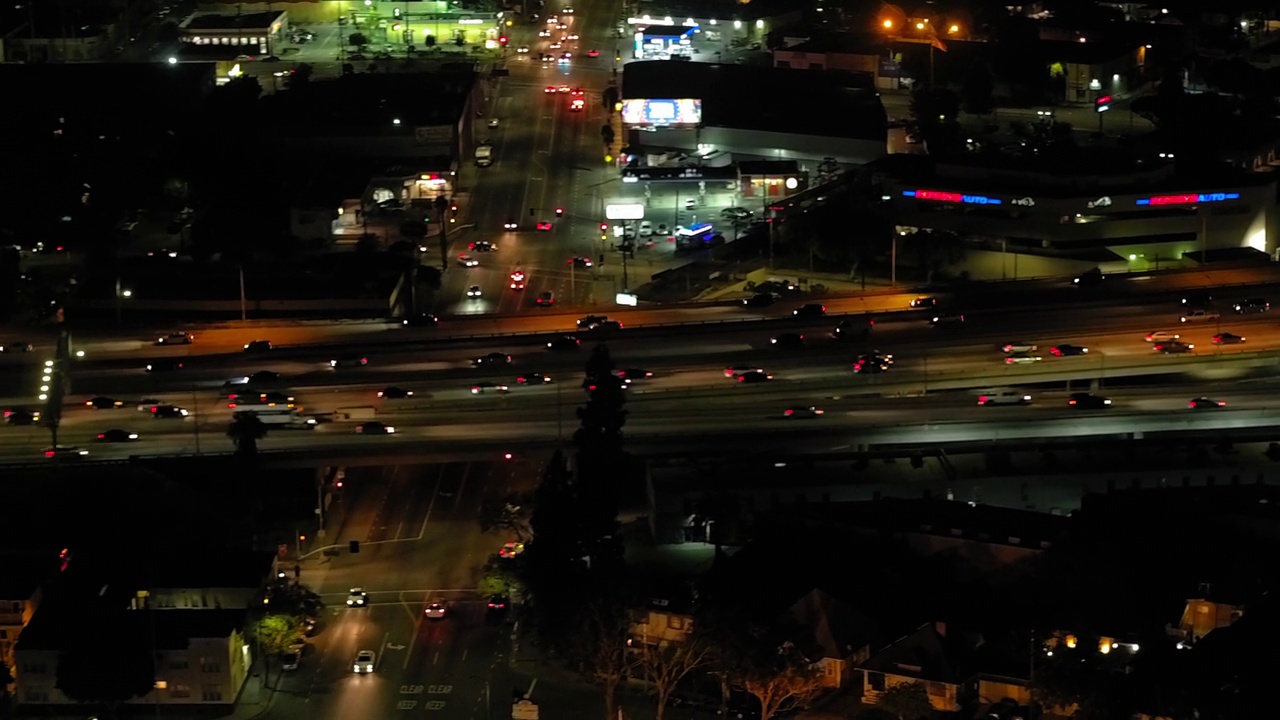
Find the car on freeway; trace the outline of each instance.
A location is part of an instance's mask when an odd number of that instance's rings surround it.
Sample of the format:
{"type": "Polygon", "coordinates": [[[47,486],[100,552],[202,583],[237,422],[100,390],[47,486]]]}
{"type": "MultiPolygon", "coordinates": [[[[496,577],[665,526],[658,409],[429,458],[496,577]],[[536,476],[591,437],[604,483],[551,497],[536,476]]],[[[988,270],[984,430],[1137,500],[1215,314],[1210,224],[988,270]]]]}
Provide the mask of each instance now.
{"type": "Polygon", "coordinates": [[[613,371],[614,375],[629,382],[636,380],[652,378],[654,374],[653,372],[642,368],[621,368],[613,371]]]}
{"type": "Polygon", "coordinates": [[[97,409],[114,409],[122,407],[124,403],[113,398],[103,396],[99,396],[86,401],[84,405],[97,409]]]}
{"type": "Polygon", "coordinates": [[[832,331],[832,337],[838,340],[866,339],[869,335],[875,323],[875,320],[856,320],[851,318],[847,318],[839,323],[832,331]]]}
{"type": "Polygon", "coordinates": [[[473,359],[473,365],[478,366],[510,364],[512,360],[511,355],[501,352],[495,352],[473,359]]]}
{"type": "Polygon", "coordinates": [[[368,365],[368,358],[363,356],[345,356],[330,360],[330,366],[335,369],[359,367],[364,367],[368,365]]]}
{"type": "Polygon", "coordinates": [[[1063,357],[1084,355],[1089,353],[1089,347],[1081,346],[1070,344],[1060,344],[1050,348],[1050,353],[1056,357],[1063,357]]]}
{"type": "Polygon", "coordinates": [[[19,341],[8,343],[0,344],[0,352],[15,353],[22,353],[34,351],[34,345],[26,342],[19,341]]]}
{"type": "Polygon", "coordinates": [[[1194,345],[1175,340],[1161,343],[1156,343],[1153,347],[1154,350],[1163,354],[1184,354],[1192,352],[1195,346],[1194,345]]]}
{"type": "Polygon", "coordinates": [[[357,425],[355,429],[357,434],[370,435],[382,435],[395,434],[397,428],[377,421],[371,421],[357,425]]]}
{"type": "Polygon", "coordinates": [[[539,294],[535,301],[537,306],[549,307],[554,305],[556,301],[555,295],[553,291],[544,291],[539,294]]]}
{"type": "Polygon", "coordinates": [[[930,296],[923,296],[912,299],[908,305],[912,309],[933,309],[937,307],[938,303],[937,298],[930,296]]]}
{"type": "MultiPolygon", "coordinates": [[[[475,241],[468,244],[468,249],[478,253],[491,252],[495,252],[498,250],[498,246],[491,242],[487,241],[475,241]]],[[[513,226],[507,229],[515,229],[514,222],[509,221],[508,224],[513,226]]]]}
{"type": "Polygon", "coordinates": [[[253,340],[243,346],[243,350],[248,353],[252,353],[265,352],[273,349],[272,343],[268,340],[253,340]]]}
{"type": "Polygon", "coordinates": [[[1238,344],[1246,342],[1246,338],[1245,337],[1228,332],[1213,335],[1212,342],[1215,344],[1223,345],[1230,344],[1238,344]]]}
{"type": "Polygon", "coordinates": [[[608,316],[600,315],[590,315],[580,318],[577,322],[577,327],[581,329],[591,329],[609,320],[608,316]]]}
{"type": "Polygon", "coordinates": [[[1228,404],[1224,401],[1219,401],[1206,397],[1203,396],[1191,399],[1188,403],[1189,409],[1221,409],[1228,404]]]}
{"type": "Polygon", "coordinates": [[[547,232],[552,230],[553,226],[551,222],[543,220],[545,221],[538,221],[536,224],[536,230],[542,232],[547,232]]]}
{"type": "Polygon", "coordinates": [[[1012,389],[1001,389],[978,395],[978,405],[983,406],[1016,405],[1022,405],[1029,404],[1032,400],[1031,395],[1012,389]]]}
{"type": "Polygon", "coordinates": [[[588,269],[593,267],[593,261],[588,257],[582,256],[578,256],[569,259],[568,263],[575,268],[588,269]]]}
{"type": "Polygon", "coordinates": [[[44,449],[44,456],[47,458],[68,458],[77,459],[85,457],[89,455],[89,451],[77,446],[71,446],[57,445],[44,449]]]}
{"type": "Polygon", "coordinates": [[[803,347],[805,343],[804,339],[804,335],[797,333],[782,333],[771,338],[771,345],[780,348],[796,348],[803,347]]]}
{"type": "Polygon", "coordinates": [[[182,331],[174,331],[158,337],[155,342],[156,345],[191,344],[195,338],[193,334],[182,331]]]}
{"type": "Polygon", "coordinates": [[[447,614],[447,608],[444,603],[437,601],[427,604],[424,610],[424,616],[429,619],[439,620],[445,618],[447,614]]]}
{"type": "Polygon", "coordinates": [[[561,85],[557,87],[557,92],[562,93],[567,93],[571,92],[571,87],[568,85],[561,85]]]}
{"type": "Polygon", "coordinates": [[[150,407],[150,413],[154,419],[180,419],[188,417],[190,414],[188,410],[179,406],[168,404],[159,404],[150,407]]]}
{"type": "Polygon", "coordinates": [[[1256,313],[1269,311],[1270,307],[1270,302],[1265,298],[1256,297],[1252,298],[1247,298],[1233,306],[1234,311],[1240,314],[1256,313]]]}
{"type": "Polygon", "coordinates": [[[4,416],[7,424],[17,426],[28,426],[33,424],[39,420],[41,413],[37,410],[33,410],[21,408],[12,408],[5,411],[4,416]]]}
{"type": "Polygon", "coordinates": [[[1078,287],[1087,287],[1099,284],[1106,279],[1106,275],[1098,268],[1093,268],[1077,276],[1073,280],[1073,284],[1078,287]]]}
{"type": "Polygon", "coordinates": [[[160,372],[171,372],[179,370],[183,368],[185,364],[180,361],[172,359],[156,359],[146,365],[146,371],[151,373],[160,372]]]}
{"type": "Polygon", "coordinates": [[[408,391],[396,386],[389,386],[377,392],[377,397],[389,399],[402,399],[412,397],[414,393],[412,391],[408,391]]]}
{"type": "Polygon", "coordinates": [[[774,294],[766,292],[757,292],[750,297],[742,300],[742,304],[746,307],[768,307],[774,304],[777,298],[774,294]]]}
{"type": "Polygon", "coordinates": [[[500,393],[505,393],[509,391],[509,386],[505,384],[486,381],[474,383],[471,389],[471,394],[483,394],[488,391],[494,391],[500,393]]]}
{"type": "Polygon", "coordinates": [[[1166,331],[1153,331],[1146,334],[1145,338],[1146,342],[1153,343],[1172,341],[1180,340],[1180,335],[1166,331]]]}
{"type": "Polygon", "coordinates": [[[1035,344],[1019,341],[1004,344],[1001,349],[1005,354],[1022,353],[1032,353],[1038,351],[1038,347],[1035,344]]]}
{"type": "Polygon", "coordinates": [[[112,443],[137,441],[140,436],[136,433],[119,429],[109,429],[96,435],[97,442],[107,442],[112,443]]]}
{"type": "Polygon", "coordinates": [[[490,596],[487,603],[487,611],[490,616],[499,616],[504,614],[510,603],[508,596],[497,594],[490,596]]]}
{"type": "Polygon", "coordinates": [[[854,362],[852,368],[853,372],[859,374],[876,374],[888,372],[892,365],[892,356],[888,356],[875,353],[867,353],[859,356],[854,362]]]}
{"type": "Polygon", "coordinates": [[[595,49],[589,49],[587,53],[587,57],[592,58],[597,58],[600,56],[600,52],[595,49]]]}
{"type": "Polygon", "coordinates": [[[1015,353],[1003,358],[1006,365],[1023,364],[1030,364],[1042,361],[1042,356],[1030,353],[1015,353]]]}
{"type": "Polygon", "coordinates": [[[432,327],[438,324],[439,320],[436,315],[429,313],[421,313],[402,319],[402,326],[425,326],[432,327]]]}
{"type": "MultiPolygon", "coordinates": [[[[538,37],[542,38],[546,38],[551,36],[551,31],[545,28],[538,31],[538,37]]],[[[548,92],[554,92],[554,89],[553,89],[548,92]]]]}
{"type": "Polygon", "coordinates": [[[525,549],[525,544],[517,541],[512,541],[504,544],[499,551],[499,556],[504,559],[512,559],[522,554],[525,549]]]}
{"type": "Polygon", "coordinates": [[[591,331],[596,332],[602,332],[622,329],[624,326],[621,321],[613,320],[606,320],[591,328],[591,331]]]}
{"type": "Polygon", "coordinates": [[[353,671],[357,674],[368,674],[373,672],[376,664],[376,653],[371,650],[359,650],[356,655],[353,664],[353,671]]]}
{"type": "Polygon", "coordinates": [[[569,52],[564,52],[559,56],[558,62],[562,64],[570,62],[572,58],[572,54],[569,52]]]}
{"type": "Polygon", "coordinates": [[[555,352],[574,351],[580,349],[580,340],[574,336],[566,335],[554,339],[546,343],[547,350],[555,352]]]}
{"type": "Polygon", "coordinates": [[[276,382],[281,378],[278,372],[267,370],[262,370],[247,376],[247,382],[251,384],[263,384],[276,382]]]}
{"type": "Polygon", "coordinates": [[[1110,407],[1112,403],[1111,399],[1094,393],[1086,392],[1078,392],[1069,394],[1068,401],[1068,405],[1080,409],[1102,409],[1110,407]]]}
{"type": "Polygon", "coordinates": [[[517,376],[516,383],[523,385],[537,385],[552,383],[552,377],[539,372],[529,372],[517,376]]]}
{"type": "Polygon", "coordinates": [[[476,267],[480,264],[478,260],[472,256],[464,253],[459,255],[457,261],[459,265],[468,268],[476,267]]]}
{"type": "Polygon", "coordinates": [[[1195,309],[1181,316],[1181,323],[1208,321],[1220,319],[1221,314],[1215,311],[1203,309],[1195,309]]]}
{"type": "Polygon", "coordinates": [[[792,419],[811,419],[819,417],[824,414],[824,410],[818,408],[813,406],[800,406],[798,407],[790,407],[784,410],[782,417],[792,419]]]}
{"type": "Polygon", "coordinates": [[[580,39],[579,35],[575,33],[569,33],[571,34],[567,35],[567,39],[571,41],[576,41],[580,39]]]}
{"type": "Polygon", "coordinates": [[[479,285],[472,285],[468,287],[466,294],[468,298],[474,299],[482,297],[482,291],[479,285]]]}
{"type": "Polygon", "coordinates": [[[764,370],[756,366],[747,366],[740,365],[736,366],[729,366],[724,369],[724,376],[727,378],[735,378],[740,375],[753,372],[764,372],[764,370]]]}
{"type": "Polygon", "coordinates": [[[509,282],[509,289],[516,291],[522,291],[526,289],[526,283],[522,280],[514,280],[514,279],[509,282]]]}
{"type": "Polygon", "coordinates": [[[761,370],[752,370],[752,371],[739,374],[736,377],[737,382],[745,384],[767,382],[773,380],[774,376],[761,370]]]}
{"type": "Polygon", "coordinates": [[[570,112],[581,112],[584,110],[585,102],[582,98],[575,98],[571,101],[570,108],[570,112]]]}
{"type": "Polygon", "coordinates": [[[520,46],[515,50],[519,54],[526,54],[530,52],[530,48],[527,46],[520,46]]]}
{"type": "Polygon", "coordinates": [[[794,317],[821,317],[826,314],[827,310],[825,305],[818,303],[808,303],[794,309],[792,313],[794,317]]]}
{"type": "Polygon", "coordinates": [[[957,313],[941,313],[933,316],[930,320],[931,325],[936,327],[941,326],[947,326],[963,324],[965,321],[965,315],[957,313]]]}
{"type": "Polygon", "coordinates": [[[561,49],[562,45],[562,41],[555,41],[549,44],[549,49],[556,50],[561,49]]]}
{"type": "Polygon", "coordinates": [[[137,401],[136,410],[140,412],[151,412],[152,408],[163,403],[161,400],[154,398],[144,398],[137,401]]]}

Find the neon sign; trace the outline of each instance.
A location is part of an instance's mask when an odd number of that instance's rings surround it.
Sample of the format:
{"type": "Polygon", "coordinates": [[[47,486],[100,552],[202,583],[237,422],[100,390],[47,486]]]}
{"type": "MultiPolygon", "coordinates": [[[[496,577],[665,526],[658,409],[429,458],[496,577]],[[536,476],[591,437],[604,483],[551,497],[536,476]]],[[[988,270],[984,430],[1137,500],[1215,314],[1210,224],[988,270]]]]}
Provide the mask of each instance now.
{"type": "Polygon", "coordinates": [[[902,195],[920,200],[927,200],[941,202],[980,205],[1000,205],[1004,202],[1000,199],[987,196],[928,190],[905,190],[902,195]]]}
{"type": "Polygon", "coordinates": [[[1136,205],[1162,206],[1220,202],[1240,199],[1240,193],[1203,193],[1201,194],[1185,194],[1156,196],[1136,200],[1136,205]]]}

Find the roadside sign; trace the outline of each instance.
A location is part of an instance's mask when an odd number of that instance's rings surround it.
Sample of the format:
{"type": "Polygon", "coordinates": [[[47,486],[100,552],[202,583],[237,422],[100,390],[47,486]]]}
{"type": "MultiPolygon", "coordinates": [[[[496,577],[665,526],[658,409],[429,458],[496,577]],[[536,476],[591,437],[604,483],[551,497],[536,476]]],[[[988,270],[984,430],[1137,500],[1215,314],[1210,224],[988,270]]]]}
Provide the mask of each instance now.
{"type": "Polygon", "coordinates": [[[539,709],[537,705],[529,700],[521,700],[513,704],[511,716],[512,720],[539,720],[539,709]]]}

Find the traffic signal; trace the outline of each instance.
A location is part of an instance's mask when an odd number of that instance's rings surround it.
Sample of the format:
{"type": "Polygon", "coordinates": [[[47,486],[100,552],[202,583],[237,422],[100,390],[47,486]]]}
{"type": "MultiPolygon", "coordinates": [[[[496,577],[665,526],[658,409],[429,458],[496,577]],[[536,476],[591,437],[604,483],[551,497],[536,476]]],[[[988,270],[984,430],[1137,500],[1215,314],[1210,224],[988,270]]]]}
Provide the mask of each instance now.
{"type": "Polygon", "coordinates": [[[360,551],[360,541],[356,540],[349,540],[349,552],[353,554],[358,554],[360,551]]]}
{"type": "Polygon", "coordinates": [[[502,34],[499,38],[499,44],[505,47],[508,44],[509,40],[508,36],[502,34]]]}
{"type": "Polygon", "coordinates": [[[562,207],[559,207],[555,208],[555,213],[556,217],[562,217],[564,214],[564,210],[562,207]]]}

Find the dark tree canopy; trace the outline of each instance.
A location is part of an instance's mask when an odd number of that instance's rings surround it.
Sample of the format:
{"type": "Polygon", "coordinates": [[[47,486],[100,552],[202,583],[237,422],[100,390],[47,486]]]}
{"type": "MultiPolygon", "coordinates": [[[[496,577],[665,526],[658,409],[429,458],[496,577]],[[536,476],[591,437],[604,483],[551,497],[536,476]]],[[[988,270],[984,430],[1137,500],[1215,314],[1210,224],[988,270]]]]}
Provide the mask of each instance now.
{"type": "Polygon", "coordinates": [[[89,704],[100,704],[113,708],[126,701],[147,694],[155,685],[155,663],[140,628],[126,616],[129,611],[121,611],[118,618],[104,617],[96,627],[86,627],[84,632],[77,633],[73,645],[60,654],[57,666],[56,687],[68,697],[78,702],[89,704]],[[102,628],[113,628],[112,632],[104,632],[102,628]]]}

